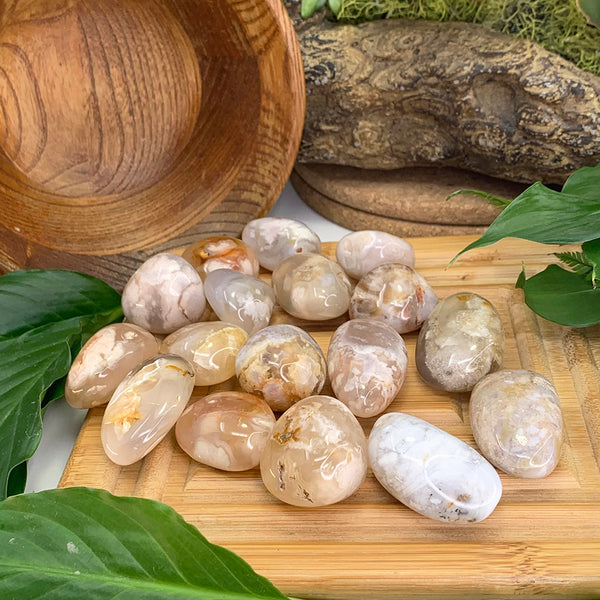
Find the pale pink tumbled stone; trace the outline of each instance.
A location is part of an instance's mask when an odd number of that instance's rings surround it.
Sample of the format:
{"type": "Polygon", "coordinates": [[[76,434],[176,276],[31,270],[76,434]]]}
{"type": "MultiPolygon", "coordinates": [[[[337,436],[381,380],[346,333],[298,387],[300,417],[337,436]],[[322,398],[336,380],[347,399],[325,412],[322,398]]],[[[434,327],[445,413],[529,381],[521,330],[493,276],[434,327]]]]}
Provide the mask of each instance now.
{"type": "Polygon", "coordinates": [[[199,399],[186,409],[177,421],[176,428],[176,439],[183,450],[196,461],[224,471],[244,471],[258,466],[261,454],[275,423],[275,416],[270,408],[262,398],[244,392],[224,391],[214,393],[199,399]]]}
{"type": "Polygon", "coordinates": [[[184,326],[201,320],[206,306],[202,280],[193,267],[180,256],[166,252],[154,255],[144,262],[127,282],[122,295],[122,308],[127,321],[134,323],[154,333],[161,334],[168,334],[184,326]]]}
{"type": "Polygon", "coordinates": [[[261,477],[267,489],[277,498],[289,504],[305,507],[329,505],[346,499],[357,490],[365,478],[367,470],[367,442],[362,428],[356,418],[344,404],[332,397],[315,395],[307,398],[297,403],[280,416],[265,447],[260,461],[261,477]]]}
{"type": "Polygon", "coordinates": [[[358,280],[377,266],[390,263],[402,263],[414,269],[415,257],[414,250],[411,244],[402,238],[386,232],[374,230],[360,230],[345,235],[338,243],[336,247],[336,259],[348,275],[358,280]]]}
{"type": "Polygon", "coordinates": [[[345,322],[334,332],[329,345],[327,357],[328,372],[334,394],[337,398],[349,407],[353,414],[359,417],[371,417],[379,414],[385,410],[398,394],[404,381],[408,362],[406,346],[401,336],[390,326],[383,322],[372,319],[357,319],[345,322]]]}
{"type": "Polygon", "coordinates": [[[112,461],[120,465],[129,465],[141,459],[159,443],[174,425],[186,406],[194,387],[194,375],[192,365],[182,357],[167,354],[154,357],[144,362],[121,382],[114,393],[105,410],[101,427],[101,440],[105,452],[112,461]]]}
{"type": "Polygon", "coordinates": [[[143,361],[157,354],[159,350],[158,342],[151,333],[133,324],[115,323],[100,329],[84,345],[73,362],[66,379],[64,395],[67,402],[73,407],[86,409],[105,404],[109,401],[116,388],[130,371],[143,361]]]}
{"type": "Polygon", "coordinates": [[[223,382],[235,375],[235,362],[237,354],[248,338],[248,334],[238,326],[220,321],[209,321],[189,325],[178,330],[168,336],[162,341],[161,352],[176,354],[185,358],[192,364],[195,374],[195,385],[202,386],[212,385],[223,382]]]}

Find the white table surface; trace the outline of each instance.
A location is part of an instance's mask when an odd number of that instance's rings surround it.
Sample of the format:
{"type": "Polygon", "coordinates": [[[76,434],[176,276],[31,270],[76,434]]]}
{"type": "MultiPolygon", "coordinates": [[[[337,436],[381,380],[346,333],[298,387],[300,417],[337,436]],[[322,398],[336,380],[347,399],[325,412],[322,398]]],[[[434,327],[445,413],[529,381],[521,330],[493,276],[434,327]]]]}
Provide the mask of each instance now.
{"type": "MultiPolygon", "coordinates": [[[[87,411],[72,408],[62,399],[49,406],[44,418],[42,439],[37,451],[29,462],[26,492],[33,492],[57,487],[87,411]]],[[[322,241],[337,241],[350,231],[323,218],[304,203],[288,183],[269,214],[271,216],[294,218],[303,222],[319,235],[322,241]]]]}

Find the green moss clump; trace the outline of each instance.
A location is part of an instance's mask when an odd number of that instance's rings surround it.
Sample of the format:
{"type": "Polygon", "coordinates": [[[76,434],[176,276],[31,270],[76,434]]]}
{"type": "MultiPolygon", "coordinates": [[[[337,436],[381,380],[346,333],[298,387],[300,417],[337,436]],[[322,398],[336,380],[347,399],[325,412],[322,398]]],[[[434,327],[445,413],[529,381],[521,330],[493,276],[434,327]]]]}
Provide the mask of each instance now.
{"type": "Polygon", "coordinates": [[[452,21],[461,21],[486,25],[495,30],[538,43],[546,49],[565,58],[580,68],[600,76],[600,29],[589,24],[577,5],[577,0],[342,0],[337,16],[338,21],[353,23],[389,18],[424,19],[443,22],[452,21]]]}

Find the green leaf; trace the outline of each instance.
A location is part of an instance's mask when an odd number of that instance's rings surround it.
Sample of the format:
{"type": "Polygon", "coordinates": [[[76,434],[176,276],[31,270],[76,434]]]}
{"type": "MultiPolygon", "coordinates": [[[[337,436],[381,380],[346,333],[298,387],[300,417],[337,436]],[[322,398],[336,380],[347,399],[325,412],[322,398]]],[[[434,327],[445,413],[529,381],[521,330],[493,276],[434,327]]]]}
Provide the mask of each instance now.
{"type": "Polygon", "coordinates": [[[583,277],[589,277],[591,282],[591,274],[594,266],[587,261],[582,252],[569,251],[567,252],[553,253],[558,258],[574,272],[583,277]]]}
{"type": "Polygon", "coordinates": [[[166,505],[151,500],[116,497],[105,491],[86,488],[68,488],[12,497],[0,504],[0,598],[25,600],[94,600],[156,600],[183,599],[238,600],[262,599],[283,600],[285,596],[240,558],[224,548],[211,544],[192,526],[166,505]]]}
{"type": "Polygon", "coordinates": [[[446,200],[449,200],[459,195],[473,195],[481,198],[485,200],[492,205],[502,208],[506,208],[512,201],[512,200],[485,192],[480,190],[468,189],[461,189],[454,192],[447,196],[446,200]]]}
{"type": "Polygon", "coordinates": [[[582,253],[585,259],[592,267],[591,279],[594,286],[596,288],[599,272],[600,274],[600,239],[596,239],[584,243],[582,246],[582,253]]]}
{"type": "Polygon", "coordinates": [[[534,312],[547,319],[562,325],[573,327],[586,327],[600,323],[600,289],[593,287],[590,282],[579,275],[555,265],[549,265],[545,270],[524,281],[525,302],[534,312]]]}
{"type": "Polygon", "coordinates": [[[577,4],[580,10],[584,15],[589,24],[593,25],[600,28],[600,0],[577,0],[577,4]]]}
{"type": "Polygon", "coordinates": [[[318,10],[324,6],[327,0],[301,0],[301,17],[304,19],[309,18],[314,12],[318,10]]]}
{"type": "MultiPolygon", "coordinates": [[[[53,385],[60,389],[60,380],[66,376],[73,358],[88,338],[100,328],[122,317],[119,294],[103,282],[90,276],[68,271],[47,270],[14,271],[0,277],[0,354],[3,358],[0,373],[0,494],[0,501],[9,494],[8,484],[12,469],[31,457],[40,442],[42,428],[41,404],[47,392],[53,385]]],[[[20,475],[11,483],[11,489],[20,489],[20,475]]],[[[48,399],[52,399],[57,393],[51,393],[48,399]]]]}

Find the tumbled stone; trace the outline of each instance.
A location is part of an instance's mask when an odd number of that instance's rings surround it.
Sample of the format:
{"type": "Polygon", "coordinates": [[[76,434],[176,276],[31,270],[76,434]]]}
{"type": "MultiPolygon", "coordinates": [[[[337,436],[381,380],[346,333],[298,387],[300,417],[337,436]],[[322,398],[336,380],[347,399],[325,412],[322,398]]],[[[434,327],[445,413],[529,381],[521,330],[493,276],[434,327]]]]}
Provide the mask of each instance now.
{"type": "Polygon", "coordinates": [[[377,266],[390,263],[399,263],[414,268],[415,262],[414,250],[411,244],[402,238],[386,232],[374,230],[362,230],[352,232],[341,238],[336,247],[336,259],[348,275],[358,280],[377,266]]]}
{"type": "Polygon", "coordinates": [[[300,399],[320,392],[326,380],[326,360],[321,349],[315,340],[306,332],[298,327],[287,324],[270,325],[252,335],[240,350],[236,359],[236,375],[241,386],[245,391],[262,396],[274,411],[284,411],[300,399]]]}
{"type": "Polygon", "coordinates": [[[244,392],[225,391],[214,393],[199,399],[186,409],[177,422],[175,430],[178,443],[185,452],[195,460],[203,464],[226,471],[244,471],[258,466],[261,454],[266,444],[275,423],[275,416],[265,401],[258,397],[244,392]]]}
{"type": "Polygon", "coordinates": [[[82,348],[73,362],[66,379],[64,394],[66,401],[75,408],[87,409],[105,404],[109,401],[117,387],[129,372],[141,362],[158,354],[159,344],[152,334],[140,327],[127,323],[115,323],[102,328],[93,335],[82,348]]]}
{"type": "Polygon", "coordinates": [[[210,236],[199,240],[186,248],[183,253],[183,258],[190,263],[204,280],[208,273],[221,269],[228,269],[254,276],[258,275],[260,267],[254,251],[242,240],[228,236],[210,236]]]}
{"type": "Polygon", "coordinates": [[[502,488],[498,474],[491,464],[474,449],[461,440],[417,417],[402,413],[387,413],[378,418],[370,434],[368,448],[369,461],[375,477],[392,496],[413,510],[429,518],[445,522],[468,523],[481,521],[490,515],[500,500],[502,488]]]}
{"type": "Polygon", "coordinates": [[[258,278],[228,269],[221,269],[208,274],[204,282],[204,289],[207,300],[219,319],[235,324],[251,334],[263,328],[269,324],[275,303],[275,295],[270,285],[258,278]]]}
{"type": "Polygon", "coordinates": [[[397,395],[404,381],[408,362],[406,346],[401,336],[391,327],[383,322],[372,319],[355,319],[344,323],[335,330],[330,342],[327,355],[328,372],[334,396],[348,406],[353,414],[359,417],[371,417],[379,414],[385,410],[397,395]]]}
{"type": "Polygon", "coordinates": [[[397,263],[381,265],[372,270],[359,280],[351,297],[349,313],[351,318],[376,318],[389,324],[400,334],[406,333],[418,329],[429,315],[438,301],[436,294],[425,279],[410,267],[397,263]]]}
{"type": "Polygon", "coordinates": [[[122,296],[122,308],[127,321],[134,323],[149,331],[159,334],[168,334],[184,326],[201,320],[206,306],[202,280],[193,267],[180,256],[166,252],[154,255],[144,262],[131,277],[124,288],[122,296]]]}
{"type": "Polygon", "coordinates": [[[178,330],[166,337],[161,344],[161,352],[182,356],[192,364],[195,375],[195,385],[202,386],[212,385],[223,382],[235,375],[235,360],[240,349],[248,339],[248,335],[243,329],[232,324],[220,321],[208,321],[189,325],[178,330]]]}
{"type": "Polygon", "coordinates": [[[306,252],[319,253],[321,249],[321,242],[318,236],[311,229],[301,222],[292,219],[273,217],[265,217],[252,220],[242,230],[242,240],[254,250],[260,264],[264,268],[272,271],[279,263],[289,256],[306,252]]]}
{"type": "Polygon", "coordinates": [[[261,456],[260,465],[262,479],[269,492],[282,501],[296,506],[309,507],[329,505],[346,499],[357,490],[365,478],[367,470],[367,453],[365,436],[359,423],[346,406],[335,398],[316,395],[304,399],[287,410],[278,420],[261,456]]]}
{"type": "Polygon", "coordinates": [[[278,304],[287,312],[293,316],[307,320],[327,320],[343,315],[348,309],[350,300],[351,288],[350,282],[343,270],[337,263],[321,255],[312,253],[305,253],[288,257],[277,266],[272,275],[272,284],[278,304]]]}
{"type": "Polygon", "coordinates": [[[101,439],[104,450],[110,460],[119,465],[129,465],[139,460],[149,453],[164,437],[174,425],[186,406],[194,387],[194,375],[192,366],[183,357],[172,355],[159,355],[142,363],[125,378],[115,391],[105,410],[101,427],[101,439]]]}
{"type": "Polygon", "coordinates": [[[559,462],[563,435],[563,427],[559,396],[551,382],[540,374],[527,370],[501,370],[484,377],[472,390],[470,404],[470,419],[474,438],[482,454],[499,469],[514,476],[526,478],[541,478],[550,474],[559,462]]]}
{"type": "Polygon", "coordinates": [[[436,306],[421,328],[416,345],[415,359],[418,372],[426,382],[436,388],[452,392],[468,392],[483,377],[489,373],[498,370],[502,364],[504,348],[504,336],[501,318],[491,303],[479,295],[468,292],[462,292],[447,297],[436,306]]]}

